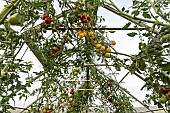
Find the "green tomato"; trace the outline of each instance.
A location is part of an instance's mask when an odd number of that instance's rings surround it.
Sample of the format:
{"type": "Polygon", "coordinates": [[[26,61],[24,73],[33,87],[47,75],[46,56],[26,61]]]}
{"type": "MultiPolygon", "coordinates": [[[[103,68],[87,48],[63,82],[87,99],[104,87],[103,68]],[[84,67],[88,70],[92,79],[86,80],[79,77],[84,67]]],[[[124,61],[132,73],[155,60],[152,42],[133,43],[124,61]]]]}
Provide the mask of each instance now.
{"type": "Polygon", "coordinates": [[[67,38],[68,38],[68,35],[66,34],[62,37],[67,38]]]}
{"type": "Polygon", "coordinates": [[[47,111],[48,110],[44,109],[43,108],[42,113],[46,113],[47,111]]]}
{"type": "Polygon", "coordinates": [[[8,22],[12,25],[20,25],[21,23],[21,15],[18,13],[17,13],[13,14],[13,15],[9,17],[8,22]]]}
{"type": "Polygon", "coordinates": [[[54,92],[58,90],[56,89],[58,88],[54,87],[52,89],[54,92]]]}
{"type": "Polygon", "coordinates": [[[78,72],[75,71],[73,74],[76,75],[78,75],[78,72]]]}
{"type": "Polygon", "coordinates": [[[53,70],[58,70],[58,67],[56,66],[52,67],[55,69],[53,70]]]}
{"type": "Polygon", "coordinates": [[[78,72],[80,72],[80,67],[77,67],[75,70],[78,72]]]}
{"type": "Polygon", "coordinates": [[[165,34],[167,35],[162,36],[162,42],[168,42],[170,37],[170,34],[165,34]]]}
{"type": "Polygon", "coordinates": [[[69,98],[69,101],[72,101],[73,99],[74,98],[69,98]]]}
{"type": "Polygon", "coordinates": [[[52,92],[52,95],[55,96],[58,94],[56,92],[52,92]]]}
{"type": "Polygon", "coordinates": [[[46,109],[49,109],[49,105],[45,105],[44,108],[44,109],[48,110],[46,109]]]}
{"type": "Polygon", "coordinates": [[[70,37],[67,37],[66,40],[67,42],[71,42],[72,41],[70,37]]]}
{"type": "Polygon", "coordinates": [[[99,53],[100,53],[100,49],[96,49],[96,52],[99,53]]]}
{"type": "Polygon", "coordinates": [[[159,103],[166,103],[167,101],[167,97],[166,96],[162,96],[159,100],[159,103]]]}
{"type": "Polygon", "coordinates": [[[76,72],[76,70],[74,69],[72,69],[72,73],[76,72]]]}

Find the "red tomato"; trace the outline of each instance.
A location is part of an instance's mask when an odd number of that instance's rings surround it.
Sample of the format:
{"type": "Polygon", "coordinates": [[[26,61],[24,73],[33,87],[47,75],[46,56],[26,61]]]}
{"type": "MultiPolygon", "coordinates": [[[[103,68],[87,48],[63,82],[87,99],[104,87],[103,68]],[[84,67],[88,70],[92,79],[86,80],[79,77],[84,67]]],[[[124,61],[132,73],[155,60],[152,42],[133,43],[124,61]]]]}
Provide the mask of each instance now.
{"type": "Polygon", "coordinates": [[[62,105],[61,105],[57,108],[61,109],[62,107],[62,105]]]}
{"type": "Polygon", "coordinates": [[[85,18],[81,21],[83,23],[87,23],[89,21],[85,18]]]}
{"type": "Polygon", "coordinates": [[[70,106],[72,107],[76,107],[74,106],[76,105],[71,103],[70,106]]]}
{"type": "Polygon", "coordinates": [[[74,92],[74,90],[73,88],[70,92],[70,94],[72,94],[73,96],[74,92]]]}
{"type": "Polygon", "coordinates": [[[161,94],[167,94],[170,90],[165,88],[166,87],[161,87],[159,91],[160,91],[161,94]]]}
{"type": "Polygon", "coordinates": [[[83,20],[85,17],[85,15],[83,13],[82,16],[83,20]]]}
{"type": "Polygon", "coordinates": [[[112,98],[108,98],[108,101],[111,102],[112,100],[112,98]]]}
{"type": "Polygon", "coordinates": [[[87,20],[90,20],[90,15],[87,15],[86,19],[87,17],[87,20]]]}
{"type": "Polygon", "coordinates": [[[170,90],[167,94],[168,98],[170,98],[170,90]]]}
{"type": "Polygon", "coordinates": [[[85,18],[85,15],[83,14],[78,17],[82,20],[85,18]]]}
{"type": "Polygon", "coordinates": [[[51,57],[55,57],[55,54],[51,54],[51,57]]]}
{"type": "Polygon", "coordinates": [[[59,49],[58,47],[53,47],[53,51],[57,52],[59,49]]]}
{"type": "Polygon", "coordinates": [[[53,20],[49,17],[47,17],[46,19],[45,17],[45,22],[46,24],[50,24],[52,21],[53,20]]]}
{"type": "Polygon", "coordinates": [[[63,27],[64,27],[64,24],[61,24],[58,26],[63,27]]]}
{"type": "Polygon", "coordinates": [[[112,83],[108,83],[108,87],[112,87],[112,83]]]}
{"type": "Polygon", "coordinates": [[[49,110],[47,110],[46,113],[51,113],[51,111],[49,110]]]}
{"type": "Polygon", "coordinates": [[[65,93],[68,91],[64,90],[64,94],[65,93]]]}
{"type": "Polygon", "coordinates": [[[42,19],[45,20],[45,18],[49,18],[49,16],[47,15],[43,15],[42,19]]]}

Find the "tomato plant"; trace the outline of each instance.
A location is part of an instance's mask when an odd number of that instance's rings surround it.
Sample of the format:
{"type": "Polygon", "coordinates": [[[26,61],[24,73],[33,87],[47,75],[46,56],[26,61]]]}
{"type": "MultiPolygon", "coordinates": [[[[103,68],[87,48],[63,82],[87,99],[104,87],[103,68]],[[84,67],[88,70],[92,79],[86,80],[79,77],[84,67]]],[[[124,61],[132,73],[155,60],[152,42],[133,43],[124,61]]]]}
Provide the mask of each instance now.
{"type": "Polygon", "coordinates": [[[0,55],[0,68],[1,72],[0,77],[0,110],[5,113],[10,109],[14,107],[9,104],[9,101],[14,99],[17,95],[21,99],[27,99],[28,97],[38,95],[39,98],[24,110],[34,113],[35,112],[51,113],[60,112],[73,112],[77,113],[82,112],[86,112],[92,110],[97,113],[100,112],[109,112],[132,113],[136,112],[133,106],[133,100],[137,101],[140,103],[152,112],[148,107],[152,102],[159,107],[164,107],[166,113],[169,110],[170,80],[169,44],[170,38],[169,0],[160,1],[156,0],[133,0],[130,9],[122,8],[118,7],[112,0],[107,1],[103,0],[83,0],[79,1],[67,0],[57,0],[61,13],[55,8],[56,6],[54,0],[31,1],[25,0],[6,0],[6,4],[0,14],[0,41],[0,45],[2,53],[0,55]],[[146,83],[144,85],[141,89],[152,91],[152,94],[147,94],[146,99],[142,102],[137,99],[126,89],[122,87],[115,77],[115,73],[124,70],[129,72],[122,78],[125,78],[129,73],[136,76],[146,83]],[[130,38],[140,38],[139,47],[139,53],[131,55],[119,52],[115,47],[119,44],[114,39],[110,38],[108,34],[112,32],[113,36],[115,32],[114,30],[137,30],[133,32],[129,31],[127,35],[130,38]],[[99,7],[102,7],[114,13],[123,18],[127,19],[129,22],[120,28],[109,28],[100,24],[106,19],[97,15],[99,7]],[[23,60],[24,53],[21,58],[17,56],[21,51],[25,44],[26,44],[43,66],[43,70],[41,71],[34,72],[34,76],[29,74],[34,64],[23,60]],[[41,86],[32,91],[28,89],[37,81],[41,82],[41,86]],[[28,74],[24,82],[20,80],[21,74],[28,74]],[[97,67],[102,66],[109,70],[108,73],[97,67]],[[125,57],[123,59],[119,57],[120,55],[125,57]],[[15,29],[16,25],[20,30],[15,29]],[[37,25],[37,21],[42,23],[37,25]],[[145,38],[147,42],[143,41],[145,38]]]}

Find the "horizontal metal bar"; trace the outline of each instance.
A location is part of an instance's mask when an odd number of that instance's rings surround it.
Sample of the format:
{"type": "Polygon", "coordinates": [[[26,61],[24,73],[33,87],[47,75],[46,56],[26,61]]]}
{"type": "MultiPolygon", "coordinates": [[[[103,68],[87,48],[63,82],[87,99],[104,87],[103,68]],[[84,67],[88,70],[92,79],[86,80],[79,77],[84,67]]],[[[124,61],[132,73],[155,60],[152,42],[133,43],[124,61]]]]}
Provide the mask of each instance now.
{"type": "MultiPolygon", "coordinates": [[[[146,28],[128,28],[114,27],[108,27],[104,28],[106,27],[100,28],[93,27],[95,28],[91,28],[89,29],[98,30],[146,30],[146,28]]],[[[70,28],[59,28],[56,30],[78,30],[83,28],[80,27],[74,27],[70,28]]],[[[46,29],[48,30],[52,30],[52,28],[50,27],[48,28],[46,29]]]]}
{"type": "Polygon", "coordinates": [[[87,90],[91,91],[92,90],[93,91],[95,89],[77,89],[77,91],[82,91],[87,90]]]}
{"type": "MultiPolygon", "coordinates": [[[[116,66],[113,64],[109,64],[111,65],[107,64],[109,65],[103,64],[86,64],[82,66],[116,66]]],[[[74,65],[68,65],[69,67],[72,66],[76,66],[74,65]]]]}
{"type": "Polygon", "coordinates": [[[91,81],[95,81],[93,80],[65,80],[61,82],[77,82],[78,81],[82,82],[91,81]]]}

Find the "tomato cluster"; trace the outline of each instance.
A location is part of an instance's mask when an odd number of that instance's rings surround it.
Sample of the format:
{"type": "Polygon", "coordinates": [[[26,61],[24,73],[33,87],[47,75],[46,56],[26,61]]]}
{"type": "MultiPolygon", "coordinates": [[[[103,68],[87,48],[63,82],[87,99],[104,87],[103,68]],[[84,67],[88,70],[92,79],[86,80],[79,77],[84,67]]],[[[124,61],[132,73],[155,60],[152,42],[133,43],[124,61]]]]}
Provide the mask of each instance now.
{"type": "Polygon", "coordinates": [[[70,104],[71,107],[75,107],[75,104],[71,103],[70,104]]]}
{"type": "Polygon", "coordinates": [[[50,110],[48,105],[45,105],[43,110],[41,111],[44,113],[51,113],[51,110],[50,110]]]}
{"type": "Polygon", "coordinates": [[[75,91],[74,90],[73,88],[70,92],[70,94],[72,94],[73,95],[75,91]]]}
{"type": "Polygon", "coordinates": [[[43,15],[42,19],[43,19],[46,24],[51,24],[52,20],[52,18],[51,18],[47,15],[43,15]]]}
{"type": "Polygon", "coordinates": [[[88,23],[90,20],[90,15],[88,14],[86,15],[82,14],[77,17],[81,20],[82,23],[88,23]]]}
{"type": "Polygon", "coordinates": [[[159,98],[158,102],[159,100],[159,103],[166,103],[169,99],[170,101],[170,89],[169,88],[161,87],[159,91],[162,95],[162,96],[163,97],[159,98]]]}

